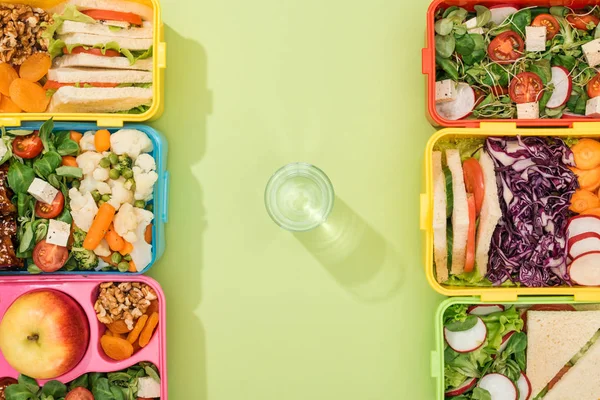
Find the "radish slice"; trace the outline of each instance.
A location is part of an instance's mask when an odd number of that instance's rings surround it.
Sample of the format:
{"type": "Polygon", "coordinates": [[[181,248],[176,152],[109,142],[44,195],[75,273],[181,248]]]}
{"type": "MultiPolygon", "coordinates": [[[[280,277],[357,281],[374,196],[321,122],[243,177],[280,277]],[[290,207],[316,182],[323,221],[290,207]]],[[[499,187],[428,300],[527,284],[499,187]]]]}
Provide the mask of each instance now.
{"type": "Polygon", "coordinates": [[[592,215],[580,215],[574,217],[569,220],[567,228],[567,237],[572,238],[577,236],[583,234],[591,232],[600,232],[600,218],[592,215]]]}
{"type": "Polygon", "coordinates": [[[511,15],[517,12],[519,10],[512,6],[496,6],[494,7],[490,7],[491,16],[491,20],[494,24],[499,25],[503,22],[511,15]]]}
{"type": "Polygon", "coordinates": [[[443,118],[449,120],[459,120],[469,115],[475,106],[476,98],[474,90],[470,86],[465,83],[458,83],[456,97],[453,101],[436,104],[437,113],[443,118]]]}
{"type": "Polygon", "coordinates": [[[499,348],[498,353],[502,353],[506,348],[511,337],[517,332],[514,331],[512,331],[503,336],[501,345],[499,348]]]}
{"type": "Polygon", "coordinates": [[[574,237],[569,238],[568,243],[568,254],[571,259],[574,259],[583,254],[595,251],[600,251],[600,234],[593,232],[586,232],[588,233],[581,234],[574,237]]]}
{"type": "Polygon", "coordinates": [[[487,329],[485,323],[477,316],[477,322],[470,330],[456,332],[450,331],[446,328],[444,328],[445,339],[449,346],[455,351],[461,353],[466,353],[477,350],[479,348],[483,345],[487,337],[487,329]]]}
{"type": "Polygon", "coordinates": [[[476,384],[477,380],[477,378],[470,378],[472,379],[467,379],[463,384],[457,387],[452,389],[445,392],[445,396],[448,397],[452,397],[461,395],[472,389],[476,384]]]}
{"type": "Polygon", "coordinates": [[[468,313],[472,315],[483,316],[498,312],[504,311],[505,309],[503,305],[489,304],[491,305],[475,305],[468,308],[468,313]]]}
{"type": "Polygon", "coordinates": [[[600,251],[595,251],[581,255],[573,261],[569,267],[568,272],[571,278],[571,280],[577,284],[584,286],[600,286],[600,251]]]}
{"type": "Polygon", "coordinates": [[[517,386],[519,390],[519,400],[529,400],[531,396],[532,390],[531,384],[529,380],[526,375],[522,372],[521,372],[520,376],[517,382],[517,386]]]}
{"type": "Polygon", "coordinates": [[[518,393],[516,385],[507,377],[501,374],[493,373],[485,376],[479,381],[478,386],[483,389],[487,390],[490,394],[492,400],[518,400],[518,393]]]}
{"type": "Polygon", "coordinates": [[[554,85],[554,90],[546,106],[549,108],[557,108],[562,106],[567,103],[567,102],[570,97],[572,89],[572,80],[568,70],[561,66],[555,66],[551,68],[552,76],[550,83],[554,85]]]}

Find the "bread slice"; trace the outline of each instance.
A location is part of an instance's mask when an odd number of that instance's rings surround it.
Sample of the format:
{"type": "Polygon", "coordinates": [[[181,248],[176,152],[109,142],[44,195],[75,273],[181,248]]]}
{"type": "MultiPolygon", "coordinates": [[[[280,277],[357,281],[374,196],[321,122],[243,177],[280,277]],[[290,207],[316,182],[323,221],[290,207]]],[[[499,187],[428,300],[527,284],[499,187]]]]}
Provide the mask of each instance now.
{"type": "MultiPolygon", "coordinates": [[[[527,357],[527,369],[526,374],[530,381],[532,388],[532,398],[536,397],[557,374],[588,342],[600,328],[600,311],[527,311],[527,334],[528,338],[527,357]]],[[[596,400],[599,396],[600,392],[596,392],[596,400]]]]}
{"type": "Polygon", "coordinates": [[[53,64],[53,69],[75,67],[105,68],[112,69],[122,69],[133,70],[152,71],[153,67],[153,59],[151,58],[140,60],[131,65],[128,59],[124,57],[110,57],[81,53],[79,54],[65,55],[54,59],[53,64]]]}
{"type": "Polygon", "coordinates": [[[153,20],[153,10],[152,3],[147,0],[136,1],[118,0],[66,0],[50,10],[50,13],[54,13],[61,14],[68,5],[75,5],[78,10],[98,9],[103,10],[108,10],[133,13],[141,16],[143,20],[153,20]]]}
{"type": "Polygon", "coordinates": [[[436,271],[436,276],[439,283],[448,281],[447,238],[447,218],[446,211],[447,205],[446,184],[445,175],[442,168],[442,153],[439,151],[434,151],[432,155],[433,163],[433,224],[434,246],[434,255],[436,271]]]}
{"type": "Polygon", "coordinates": [[[151,22],[145,21],[141,28],[134,27],[118,30],[111,30],[108,25],[100,24],[93,24],[71,21],[66,20],[58,29],[57,32],[59,35],[63,35],[75,33],[79,33],[108,36],[113,37],[124,37],[132,39],[153,39],[153,27],[151,22]]]}
{"type": "Polygon", "coordinates": [[[481,151],[479,162],[483,172],[485,192],[481,210],[476,243],[476,266],[481,276],[486,276],[487,270],[491,241],[498,222],[502,216],[499,200],[497,186],[497,181],[494,162],[485,151],[481,151]]]}
{"type": "Polygon", "coordinates": [[[84,68],[59,68],[48,70],[48,80],[55,81],[62,83],[80,83],[84,82],[95,83],[152,83],[152,73],[147,71],[108,69],[84,68]]]}
{"type": "Polygon", "coordinates": [[[153,44],[153,39],[148,39],[132,38],[121,36],[98,35],[85,33],[70,33],[63,35],[59,35],[59,38],[63,40],[66,45],[76,45],[78,44],[88,46],[94,46],[100,44],[105,44],[111,42],[115,42],[122,48],[135,51],[144,51],[149,49],[153,44]]]}
{"type": "Polygon", "coordinates": [[[453,198],[452,228],[453,232],[452,259],[451,274],[458,275],[464,272],[469,223],[468,206],[461,159],[459,151],[455,149],[446,150],[446,157],[447,165],[451,172],[452,176],[453,198]]]}
{"type": "Polygon", "coordinates": [[[131,87],[127,88],[88,88],[62,87],[53,95],[48,110],[51,113],[109,113],[129,110],[144,105],[152,104],[153,94],[153,89],[131,87]]]}

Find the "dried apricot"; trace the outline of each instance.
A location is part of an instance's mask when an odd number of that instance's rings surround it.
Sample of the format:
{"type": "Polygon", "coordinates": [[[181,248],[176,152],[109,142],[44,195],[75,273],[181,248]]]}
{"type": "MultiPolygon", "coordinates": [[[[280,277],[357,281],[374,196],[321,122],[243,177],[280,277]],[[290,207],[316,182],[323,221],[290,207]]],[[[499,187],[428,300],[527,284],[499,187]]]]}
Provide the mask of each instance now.
{"type": "Polygon", "coordinates": [[[149,307],[147,308],[146,313],[148,315],[150,315],[156,312],[157,314],[159,311],[159,305],[158,300],[152,300],[149,307]]]}
{"type": "Polygon", "coordinates": [[[0,92],[4,95],[9,96],[9,90],[10,86],[15,79],[19,78],[19,75],[11,65],[7,63],[0,63],[0,92]]]}
{"type": "Polygon", "coordinates": [[[10,97],[14,103],[26,112],[34,112],[41,113],[45,111],[51,98],[46,95],[46,91],[37,83],[31,82],[21,78],[17,78],[11,84],[9,90],[10,97]]]}
{"type": "Polygon", "coordinates": [[[45,53],[38,52],[31,55],[21,64],[19,72],[20,77],[27,80],[32,82],[36,82],[43,78],[48,72],[51,66],[51,59],[49,54],[45,53]]]}
{"type": "Polygon", "coordinates": [[[119,320],[107,325],[107,327],[111,332],[119,334],[126,334],[130,332],[127,325],[124,320],[119,320]]]}
{"type": "Polygon", "coordinates": [[[2,97],[0,100],[0,113],[19,113],[22,111],[8,96],[2,95],[2,97]]]}
{"type": "Polygon", "coordinates": [[[139,345],[143,348],[147,346],[159,322],[159,314],[156,312],[152,313],[147,322],[140,335],[139,340],[139,345]]]}
{"type": "Polygon", "coordinates": [[[133,330],[128,334],[127,339],[131,344],[134,344],[138,339],[142,331],[148,320],[148,315],[142,315],[137,321],[135,326],[133,330]]]}
{"type": "Polygon", "coordinates": [[[111,331],[107,329],[105,332],[105,335],[109,336],[116,337],[123,339],[127,339],[128,334],[120,334],[112,332],[111,331]]]}
{"type": "Polygon", "coordinates": [[[100,338],[101,346],[107,356],[112,359],[118,361],[124,360],[132,356],[133,352],[133,345],[126,340],[122,338],[105,335],[100,338]]]}

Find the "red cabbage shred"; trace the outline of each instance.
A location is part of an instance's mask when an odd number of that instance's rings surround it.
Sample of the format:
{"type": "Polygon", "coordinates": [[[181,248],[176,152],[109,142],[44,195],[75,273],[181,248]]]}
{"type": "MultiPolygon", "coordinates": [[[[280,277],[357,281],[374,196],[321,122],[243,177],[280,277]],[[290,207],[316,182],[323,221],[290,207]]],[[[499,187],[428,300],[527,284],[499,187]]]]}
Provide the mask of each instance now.
{"type": "Polygon", "coordinates": [[[567,271],[567,243],[566,236],[567,224],[570,213],[569,208],[571,197],[579,186],[576,176],[567,166],[575,166],[574,157],[569,147],[559,138],[519,137],[515,138],[487,138],[485,148],[495,164],[502,216],[495,230],[490,248],[487,278],[495,285],[500,285],[508,280],[529,287],[557,286],[571,283],[567,271]]]}

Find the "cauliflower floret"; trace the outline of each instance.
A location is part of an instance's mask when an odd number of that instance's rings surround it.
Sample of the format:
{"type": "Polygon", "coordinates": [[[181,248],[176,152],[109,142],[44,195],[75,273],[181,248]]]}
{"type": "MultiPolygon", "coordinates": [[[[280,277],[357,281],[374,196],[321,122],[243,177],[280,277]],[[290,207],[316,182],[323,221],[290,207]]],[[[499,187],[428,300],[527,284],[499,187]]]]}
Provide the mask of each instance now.
{"type": "Polygon", "coordinates": [[[77,189],[71,188],[69,192],[71,211],[73,219],[77,227],[86,232],[88,232],[98,211],[98,208],[93,198],[89,192],[82,195],[77,189]]]}
{"type": "Polygon", "coordinates": [[[146,268],[152,260],[152,246],[145,241],[145,231],[147,227],[152,221],[154,217],[153,213],[144,209],[136,208],[134,210],[137,219],[138,225],[136,233],[138,241],[132,243],[133,249],[130,254],[138,272],[139,272],[146,268]]]}
{"type": "Polygon", "coordinates": [[[82,169],[83,174],[86,175],[93,173],[96,168],[98,168],[100,160],[103,158],[102,154],[92,151],[87,152],[83,153],[77,157],[76,161],[78,166],[82,169]]]}
{"type": "Polygon", "coordinates": [[[155,171],[156,169],[156,163],[153,157],[149,154],[140,154],[140,155],[135,161],[134,165],[138,167],[143,171],[146,172],[155,171]]]}
{"type": "Polygon", "coordinates": [[[95,151],[94,135],[94,131],[87,131],[83,136],[80,141],[80,147],[82,151],[95,151]]]}
{"type": "Polygon", "coordinates": [[[118,155],[126,154],[134,159],[135,159],[142,153],[150,152],[154,149],[152,143],[146,134],[138,130],[132,129],[121,129],[110,136],[111,147],[112,151],[118,155]]]}
{"type": "Polygon", "coordinates": [[[136,232],[138,225],[138,221],[135,209],[131,204],[125,202],[120,208],[114,219],[114,227],[116,232],[128,242],[133,243],[137,241],[138,237],[136,232]]]}
{"type": "Polygon", "coordinates": [[[136,184],[135,193],[135,199],[138,200],[150,201],[153,196],[153,189],[154,185],[158,179],[157,173],[153,171],[144,172],[139,166],[133,167],[134,179],[136,184]]]}
{"type": "Polygon", "coordinates": [[[94,249],[94,253],[99,256],[103,257],[107,257],[111,255],[111,251],[107,242],[105,239],[102,239],[99,245],[94,249]]]}
{"type": "Polygon", "coordinates": [[[90,174],[85,176],[85,177],[80,183],[80,187],[79,189],[82,194],[88,193],[93,191],[98,190],[100,194],[110,194],[111,190],[110,186],[106,182],[102,182],[95,179],[92,174],[90,174]]]}
{"type": "Polygon", "coordinates": [[[93,178],[99,181],[105,181],[109,179],[109,173],[108,169],[107,169],[99,167],[93,171],[93,178]]]}
{"type": "Polygon", "coordinates": [[[127,187],[126,181],[122,176],[117,180],[110,180],[109,184],[112,190],[112,194],[111,198],[108,202],[118,211],[122,204],[127,203],[133,203],[133,194],[127,187]]]}

